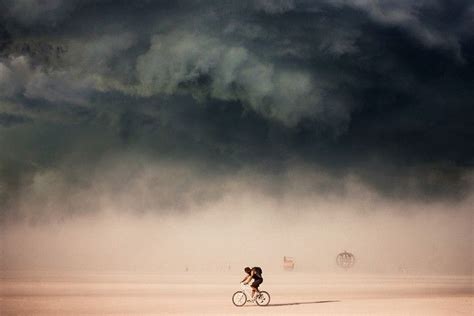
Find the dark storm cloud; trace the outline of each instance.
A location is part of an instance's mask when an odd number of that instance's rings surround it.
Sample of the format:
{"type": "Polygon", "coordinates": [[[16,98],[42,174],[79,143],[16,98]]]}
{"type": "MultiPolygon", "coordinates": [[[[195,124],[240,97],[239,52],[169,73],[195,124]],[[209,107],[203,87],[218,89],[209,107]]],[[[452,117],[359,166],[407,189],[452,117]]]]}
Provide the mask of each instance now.
{"type": "Polygon", "coordinates": [[[26,26],[32,26],[36,24],[49,23],[53,24],[62,19],[70,12],[73,10],[78,1],[49,0],[43,1],[15,0],[3,0],[0,4],[5,17],[13,20],[17,23],[26,26]]]}
{"type": "MultiPolygon", "coordinates": [[[[370,1],[363,0],[277,1],[75,1],[0,1],[0,163],[3,171],[0,186],[2,205],[19,201],[22,190],[51,175],[71,192],[92,181],[87,172],[96,169],[100,161],[131,153],[156,161],[171,160],[191,167],[193,177],[204,169],[209,178],[231,175],[244,168],[260,170],[285,183],[283,176],[291,164],[303,164],[307,168],[331,174],[334,179],[354,175],[386,196],[429,200],[462,197],[470,191],[472,182],[474,112],[472,105],[474,94],[474,5],[469,1],[370,1]]],[[[194,190],[178,181],[173,192],[194,190]]],[[[341,184],[335,180],[327,186],[335,191],[341,184]]]]}
{"type": "Polygon", "coordinates": [[[31,119],[27,117],[5,113],[0,113],[0,125],[7,127],[14,125],[20,124],[24,124],[32,121],[31,120],[31,119]]]}

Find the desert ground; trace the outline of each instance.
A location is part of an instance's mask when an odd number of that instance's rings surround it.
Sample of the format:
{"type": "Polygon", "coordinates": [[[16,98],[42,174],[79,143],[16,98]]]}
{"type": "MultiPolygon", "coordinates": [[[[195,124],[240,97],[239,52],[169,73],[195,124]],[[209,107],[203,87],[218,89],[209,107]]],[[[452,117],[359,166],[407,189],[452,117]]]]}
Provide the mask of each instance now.
{"type": "Polygon", "coordinates": [[[0,291],[0,315],[7,315],[200,315],[474,315],[474,300],[472,276],[359,275],[344,272],[332,275],[324,275],[294,272],[269,272],[264,274],[265,280],[262,288],[271,293],[271,301],[267,307],[261,307],[249,302],[244,307],[235,307],[231,301],[232,294],[239,289],[239,282],[242,276],[238,271],[196,272],[191,271],[170,274],[156,273],[104,272],[39,272],[12,271],[2,272],[0,291]]]}

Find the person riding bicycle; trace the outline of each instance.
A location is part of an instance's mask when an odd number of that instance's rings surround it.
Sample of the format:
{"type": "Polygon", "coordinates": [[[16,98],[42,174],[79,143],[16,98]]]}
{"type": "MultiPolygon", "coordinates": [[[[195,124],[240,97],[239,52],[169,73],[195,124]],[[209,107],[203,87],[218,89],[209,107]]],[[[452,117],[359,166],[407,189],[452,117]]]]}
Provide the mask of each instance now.
{"type": "Polygon", "coordinates": [[[250,276],[246,278],[246,280],[242,283],[246,284],[250,283],[251,280],[253,280],[252,284],[250,285],[252,289],[251,301],[255,301],[256,293],[260,294],[260,292],[258,288],[259,286],[263,281],[262,273],[262,269],[259,267],[253,267],[251,270],[250,276]]]}

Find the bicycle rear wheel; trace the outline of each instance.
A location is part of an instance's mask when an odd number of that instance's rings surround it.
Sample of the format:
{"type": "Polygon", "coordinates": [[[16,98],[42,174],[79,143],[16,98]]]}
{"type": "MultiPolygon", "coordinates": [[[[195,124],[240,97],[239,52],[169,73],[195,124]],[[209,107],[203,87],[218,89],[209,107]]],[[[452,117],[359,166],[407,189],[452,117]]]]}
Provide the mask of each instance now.
{"type": "Polygon", "coordinates": [[[234,293],[232,297],[232,301],[234,305],[240,307],[244,305],[247,301],[247,297],[245,293],[242,291],[238,291],[234,293]]]}
{"type": "Polygon", "coordinates": [[[270,296],[268,292],[264,291],[260,291],[260,293],[257,297],[255,301],[256,301],[257,305],[261,306],[265,306],[269,304],[270,302],[270,296]]]}

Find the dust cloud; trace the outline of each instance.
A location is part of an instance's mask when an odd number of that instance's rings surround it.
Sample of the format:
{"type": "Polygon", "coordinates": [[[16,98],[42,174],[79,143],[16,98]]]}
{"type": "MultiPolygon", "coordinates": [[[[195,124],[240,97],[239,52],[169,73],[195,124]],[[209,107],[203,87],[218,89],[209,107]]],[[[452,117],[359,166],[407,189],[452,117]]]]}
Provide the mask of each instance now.
{"type": "Polygon", "coordinates": [[[118,180],[118,169],[97,179],[96,186],[64,196],[62,190],[41,195],[30,191],[20,206],[21,218],[13,218],[0,223],[1,259],[1,270],[7,274],[12,271],[117,271],[165,273],[170,272],[211,272],[240,271],[245,265],[260,265],[268,272],[281,272],[283,255],[295,257],[295,271],[314,273],[335,273],[343,271],[336,265],[335,258],[339,252],[346,250],[356,255],[356,265],[348,273],[472,275],[473,257],[473,224],[472,207],[474,200],[472,194],[461,201],[425,202],[384,197],[364,185],[354,177],[347,177],[337,183],[331,182],[334,187],[324,191],[322,183],[330,183],[330,176],[293,169],[288,172],[284,180],[250,171],[226,177],[211,177],[192,170],[160,166],[118,180]],[[48,196],[48,204],[38,196],[48,196]],[[79,212],[77,205],[88,208],[79,212]],[[161,184],[154,189],[151,183],[161,184]]]}

